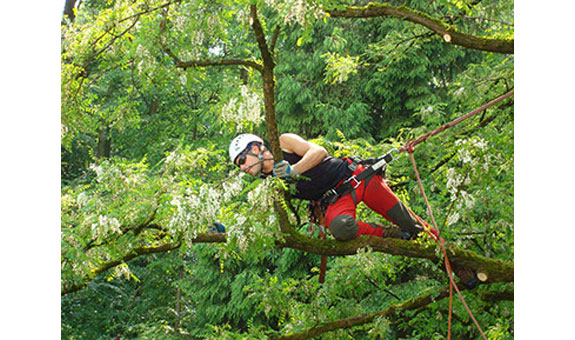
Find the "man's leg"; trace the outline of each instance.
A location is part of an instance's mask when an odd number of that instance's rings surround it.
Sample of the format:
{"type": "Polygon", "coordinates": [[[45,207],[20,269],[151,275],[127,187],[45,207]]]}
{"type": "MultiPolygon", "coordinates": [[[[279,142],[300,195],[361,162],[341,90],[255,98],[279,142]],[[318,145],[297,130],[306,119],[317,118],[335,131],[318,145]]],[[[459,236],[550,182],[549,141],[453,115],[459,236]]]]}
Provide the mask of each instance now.
{"type": "MultiPolygon", "coordinates": [[[[325,222],[329,229],[336,239],[342,241],[354,239],[360,235],[374,235],[379,237],[383,237],[384,229],[379,226],[366,223],[356,220],[356,204],[351,193],[340,198],[333,204],[328,207],[325,216],[325,222]]],[[[363,182],[355,193],[357,202],[361,202],[361,196],[360,194],[363,190],[363,182]]]]}
{"type": "Polygon", "coordinates": [[[400,201],[387,185],[382,177],[378,175],[372,178],[369,182],[366,189],[363,194],[363,201],[368,207],[393,223],[400,227],[401,230],[409,234],[408,238],[413,237],[423,230],[423,226],[419,222],[415,215],[400,201]]]}

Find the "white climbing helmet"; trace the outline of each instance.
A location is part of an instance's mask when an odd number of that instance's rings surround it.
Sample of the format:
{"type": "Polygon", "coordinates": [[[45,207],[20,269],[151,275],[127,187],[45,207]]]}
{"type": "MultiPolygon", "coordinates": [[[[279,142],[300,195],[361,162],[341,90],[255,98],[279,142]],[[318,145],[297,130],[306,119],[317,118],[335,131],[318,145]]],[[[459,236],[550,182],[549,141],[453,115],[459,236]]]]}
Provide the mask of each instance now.
{"type": "Polygon", "coordinates": [[[234,138],[230,144],[229,149],[229,155],[232,163],[235,163],[235,159],[245,150],[249,143],[256,142],[264,143],[264,141],[259,137],[255,135],[251,134],[242,134],[234,138]]]}

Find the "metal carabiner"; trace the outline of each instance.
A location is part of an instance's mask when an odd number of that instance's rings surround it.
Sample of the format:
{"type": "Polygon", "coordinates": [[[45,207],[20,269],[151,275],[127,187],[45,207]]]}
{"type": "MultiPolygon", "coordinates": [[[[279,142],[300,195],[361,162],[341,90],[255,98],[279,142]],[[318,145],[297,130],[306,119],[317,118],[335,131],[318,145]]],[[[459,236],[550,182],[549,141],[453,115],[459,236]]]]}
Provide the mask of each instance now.
{"type": "Polygon", "coordinates": [[[393,157],[392,157],[391,161],[394,161],[400,158],[401,154],[401,153],[398,149],[394,148],[395,149],[390,150],[386,155],[394,153],[397,154],[393,157]]]}

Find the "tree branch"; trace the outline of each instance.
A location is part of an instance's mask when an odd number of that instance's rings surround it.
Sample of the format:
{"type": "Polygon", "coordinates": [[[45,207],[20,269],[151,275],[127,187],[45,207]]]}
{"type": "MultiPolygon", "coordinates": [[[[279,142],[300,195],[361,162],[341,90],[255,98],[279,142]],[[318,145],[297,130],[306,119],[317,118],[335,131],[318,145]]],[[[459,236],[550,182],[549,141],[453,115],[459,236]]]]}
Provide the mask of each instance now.
{"type": "Polygon", "coordinates": [[[270,52],[273,54],[274,54],[276,43],[279,36],[280,28],[282,28],[278,25],[275,29],[271,40],[270,48],[270,52]]]}
{"type": "Polygon", "coordinates": [[[263,69],[261,65],[255,61],[239,59],[233,59],[211,60],[203,60],[183,61],[177,57],[169,48],[165,47],[163,49],[175,62],[177,67],[185,69],[190,68],[202,67],[219,66],[230,66],[237,65],[249,67],[253,68],[260,72],[262,72],[263,69]]]}
{"type": "Polygon", "coordinates": [[[89,281],[93,280],[94,277],[100,273],[137,257],[143,255],[166,252],[173,249],[179,248],[182,242],[176,242],[174,243],[167,243],[159,246],[151,247],[138,247],[134,248],[124,256],[118,259],[109,261],[102,264],[93,270],[90,277],[85,279],[83,282],[69,286],[64,285],[60,295],[68,294],[79,290],[85,287],[89,281]]]}
{"type": "MultiPolygon", "coordinates": [[[[264,101],[265,118],[267,138],[269,142],[274,161],[278,162],[283,160],[283,154],[280,147],[279,140],[279,135],[277,129],[275,99],[275,80],[274,73],[275,63],[268,47],[263,29],[257,14],[257,9],[255,5],[250,5],[250,15],[252,28],[254,32],[263,61],[263,67],[262,74],[264,101]]],[[[276,198],[273,203],[275,211],[278,213],[280,226],[282,233],[287,234],[294,234],[295,232],[289,223],[289,219],[287,213],[283,208],[278,198],[276,198]]],[[[283,199],[287,201],[287,195],[283,191],[283,199]]],[[[275,43],[275,37],[272,41],[273,46],[275,43]]],[[[276,30],[279,34],[279,25],[276,30]]]]}
{"type": "MultiPolygon", "coordinates": [[[[301,234],[285,235],[285,241],[275,243],[279,248],[290,248],[319,255],[334,256],[340,256],[355,255],[359,249],[369,247],[374,251],[394,255],[427,259],[435,263],[442,263],[443,259],[436,250],[436,244],[422,244],[418,242],[364,235],[354,240],[343,242],[332,240],[325,240],[313,239],[301,234]]],[[[514,266],[512,262],[488,258],[464,249],[460,249],[448,243],[446,247],[450,263],[454,266],[469,268],[474,270],[478,273],[483,273],[486,277],[484,283],[505,282],[514,282],[514,266]]]]}
{"type": "MultiPolygon", "coordinates": [[[[284,240],[275,242],[277,248],[289,248],[319,255],[332,256],[342,256],[355,255],[359,249],[370,247],[373,251],[402,256],[427,259],[435,263],[440,263],[444,260],[437,254],[435,244],[422,244],[418,242],[370,236],[362,236],[354,240],[345,242],[330,240],[315,239],[293,232],[289,226],[281,228],[291,232],[284,234],[284,240]]],[[[486,277],[483,283],[488,284],[498,282],[514,282],[514,267],[512,262],[508,262],[497,259],[491,259],[467,250],[461,249],[448,244],[446,248],[451,265],[473,269],[478,273],[484,273],[486,277]]],[[[156,247],[145,247],[135,248],[121,258],[104,263],[92,271],[92,276],[86,279],[81,283],[68,287],[63,288],[62,295],[76,291],[84,287],[97,274],[139,256],[154,253],[164,252],[180,247],[180,242],[175,243],[169,243],[156,247]]],[[[198,234],[191,243],[227,243],[227,235],[223,233],[198,234]]]]}
{"type": "Polygon", "coordinates": [[[257,15],[257,9],[255,5],[250,5],[250,12],[252,23],[252,28],[254,31],[258,45],[262,58],[264,65],[272,68],[273,69],[275,65],[266,41],[262,26],[257,15]]]}
{"type": "MultiPolygon", "coordinates": [[[[85,288],[89,282],[93,280],[95,276],[107,270],[129,261],[137,257],[157,253],[164,253],[179,248],[182,242],[178,241],[163,244],[158,246],[146,247],[137,247],[128,252],[120,258],[103,263],[96,268],[92,270],[90,277],[84,278],[84,281],[68,286],[64,285],[61,292],[62,296],[85,288]]],[[[198,234],[196,238],[192,239],[192,243],[222,243],[226,242],[226,234],[216,233],[208,233],[206,234],[198,234]]]]}
{"type": "Polygon", "coordinates": [[[397,7],[387,3],[371,3],[362,7],[346,6],[345,10],[328,10],[327,13],[332,17],[355,18],[367,18],[389,16],[421,25],[431,30],[443,38],[445,42],[461,46],[472,49],[499,53],[510,54],[514,54],[514,39],[500,39],[481,37],[459,32],[453,27],[422,12],[410,9],[404,6],[397,7]]]}
{"type": "Polygon", "coordinates": [[[298,333],[275,337],[274,340],[302,340],[312,338],[320,335],[324,333],[340,329],[345,329],[369,323],[374,321],[376,317],[387,317],[396,315],[401,312],[418,309],[440,300],[449,296],[449,289],[443,287],[442,289],[414,298],[408,300],[400,304],[394,305],[384,310],[362,316],[347,318],[325,323],[323,325],[306,330],[298,333]]]}

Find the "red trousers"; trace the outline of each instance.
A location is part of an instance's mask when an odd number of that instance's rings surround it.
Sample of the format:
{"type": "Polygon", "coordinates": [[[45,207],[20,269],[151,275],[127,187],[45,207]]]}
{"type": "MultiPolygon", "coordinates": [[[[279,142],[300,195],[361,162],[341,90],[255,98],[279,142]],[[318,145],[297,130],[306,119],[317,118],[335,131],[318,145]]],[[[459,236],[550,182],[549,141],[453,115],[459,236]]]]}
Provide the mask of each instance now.
{"type": "MultiPolygon", "coordinates": [[[[331,230],[333,235],[338,239],[338,233],[332,230],[331,223],[335,218],[345,215],[349,222],[353,223],[353,229],[350,229],[352,234],[357,230],[354,239],[361,235],[374,235],[382,238],[383,230],[380,226],[370,224],[356,220],[356,208],[358,203],[363,202],[372,210],[398,226],[403,230],[415,234],[423,230],[413,213],[400,201],[387,185],[385,181],[379,174],[368,180],[366,186],[366,180],[362,181],[355,191],[340,198],[333,204],[328,207],[325,214],[325,220],[326,226],[331,230]]],[[[359,164],[353,175],[357,175],[364,170],[364,166],[359,164]]]]}

